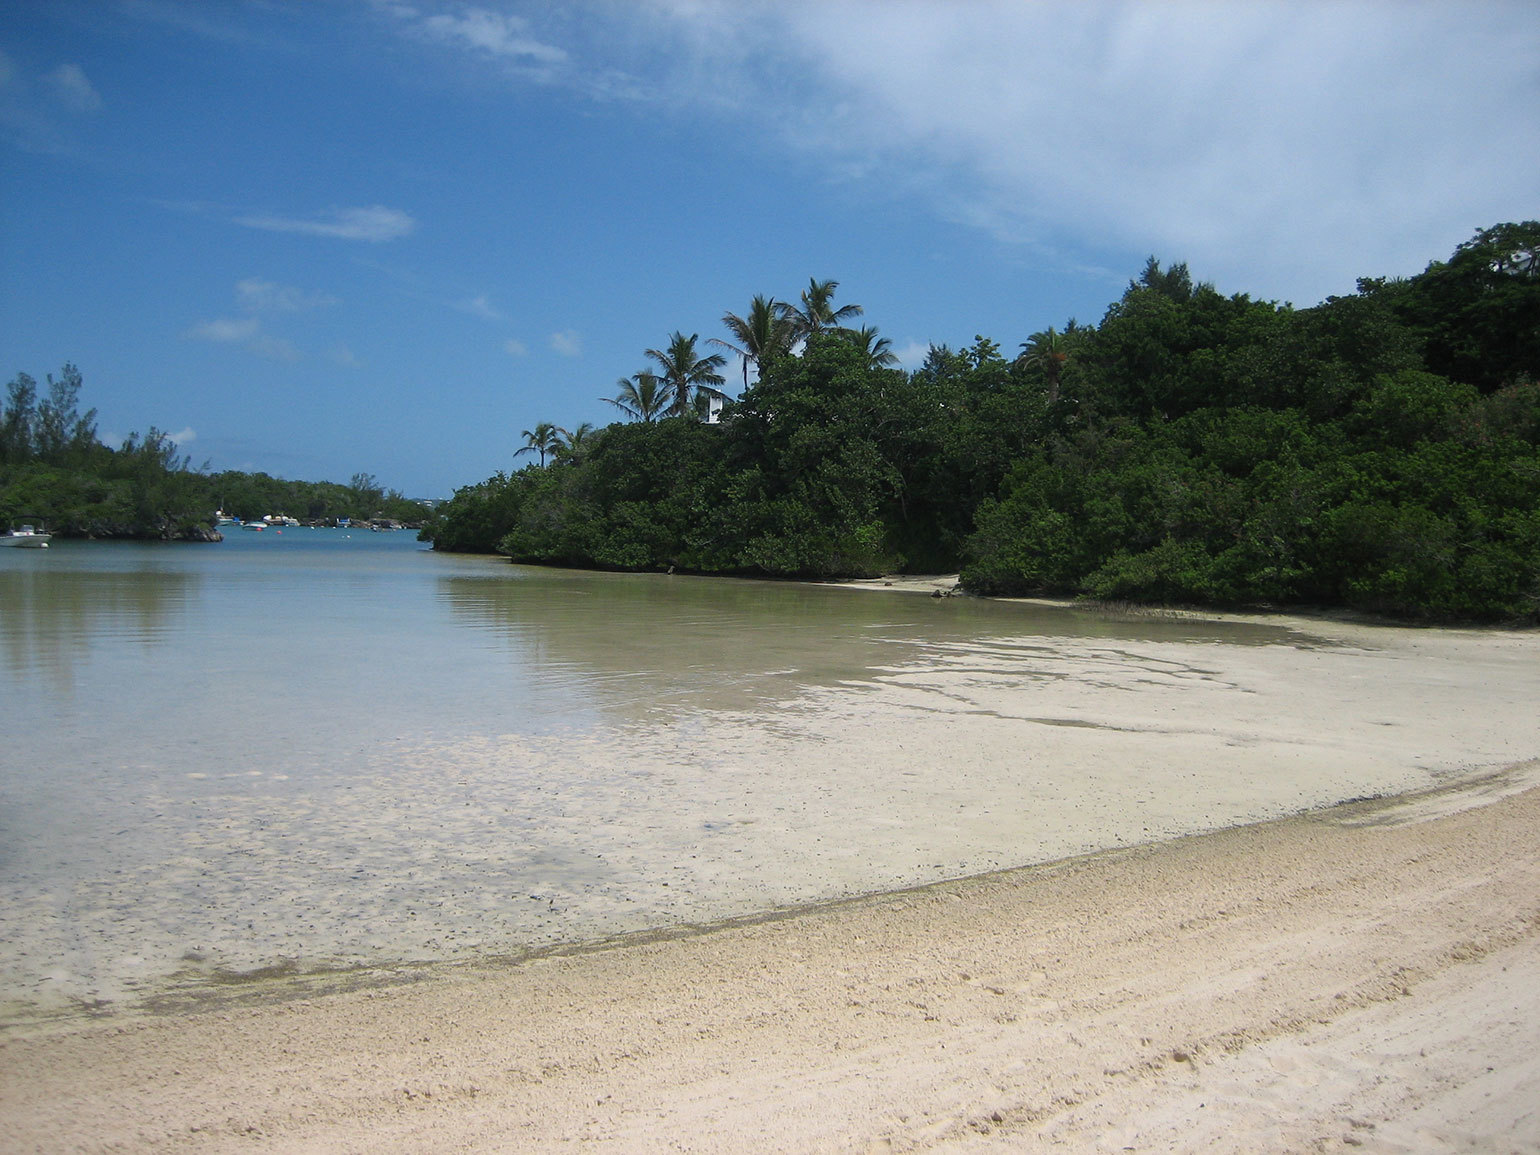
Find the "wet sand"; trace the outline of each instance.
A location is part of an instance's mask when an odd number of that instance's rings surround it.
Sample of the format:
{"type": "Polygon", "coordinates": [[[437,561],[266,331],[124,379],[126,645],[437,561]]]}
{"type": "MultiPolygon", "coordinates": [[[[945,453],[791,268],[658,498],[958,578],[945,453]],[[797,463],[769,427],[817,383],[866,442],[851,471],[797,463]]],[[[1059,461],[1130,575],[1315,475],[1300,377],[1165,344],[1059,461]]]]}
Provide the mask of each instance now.
{"type": "MultiPolygon", "coordinates": [[[[1310,644],[1231,648],[1125,643],[1052,649],[1020,638],[944,653],[787,716],[655,737],[634,800],[575,785],[562,806],[574,837],[612,837],[605,859],[664,929],[500,959],[486,947],[457,962],[270,976],[192,986],[91,1017],[13,1023],[0,1037],[0,1118],[14,1150],[511,1150],[893,1151],[910,1150],[1540,1150],[1540,761],[1540,637],[1492,631],[1417,631],[1310,622],[1310,644]],[[644,832],[611,820],[644,797],[661,806],[644,832]],[[998,854],[1049,865],[983,873],[998,854]],[[678,844],[680,862],[658,877],[659,847],[678,844]],[[883,894],[826,903],[861,882],[883,894]],[[1364,793],[1405,795],[1316,809],[1364,793]],[[937,863],[973,877],[935,882],[937,863]],[[724,825],[702,843],[701,815],[724,825]]],[[[459,751],[461,785],[509,753],[459,751]]],[[[614,927],[603,895],[592,896],[595,927],[614,927]]]]}

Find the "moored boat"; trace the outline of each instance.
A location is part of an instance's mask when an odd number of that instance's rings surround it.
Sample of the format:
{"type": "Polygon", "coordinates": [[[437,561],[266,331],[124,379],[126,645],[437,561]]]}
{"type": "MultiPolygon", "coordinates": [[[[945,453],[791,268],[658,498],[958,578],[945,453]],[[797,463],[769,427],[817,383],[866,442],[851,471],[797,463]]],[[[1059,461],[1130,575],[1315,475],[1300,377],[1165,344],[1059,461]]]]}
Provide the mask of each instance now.
{"type": "Polygon", "coordinates": [[[19,548],[48,548],[52,535],[44,531],[38,531],[33,524],[23,524],[0,537],[0,546],[7,546],[19,548]]]}

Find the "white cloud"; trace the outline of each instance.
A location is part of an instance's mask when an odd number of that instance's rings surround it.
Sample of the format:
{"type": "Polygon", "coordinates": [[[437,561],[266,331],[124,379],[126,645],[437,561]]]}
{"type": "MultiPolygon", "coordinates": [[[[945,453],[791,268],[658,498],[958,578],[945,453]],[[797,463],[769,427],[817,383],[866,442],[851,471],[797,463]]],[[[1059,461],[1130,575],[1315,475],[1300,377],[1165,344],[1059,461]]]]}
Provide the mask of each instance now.
{"type": "Polygon", "coordinates": [[[376,205],[372,206],[332,210],[312,218],[297,218],[266,214],[247,215],[235,218],[235,223],[251,228],[379,243],[399,239],[414,231],[417,222],[403,210],[376,205]]]}
{"type": "Polygon", "coordinates": [[[241,308],[251,312],[272,312],[283,313],[304,311],[336,305],[340,302],[336,297],[320,292],[307,292],[297,288],[255,278],[246,278],[236,284],[237,301],[241,308]]]}
{"type": "Polygon", "coordinates": [[[902,367],[911,370],[919,368],[927,358],[931,345],[926,342],[910,341],[903,346],[892,350],[902,367]]]}
{"type": "Polygon", "coordinates": [[[416,27],[432,38],[481,51],[491,56],[519,63],[558,65],[566,62],[568,54],[561,48],[538,41],[529,34],[527,21],[517,16],[500,14],[482,8],[470,7],[457,14],[442,13],[420,18],[410,9],[396,13],[417,21],[416,27]]]}
{"type": "Polygon", "coordinates": [[[626,23],[619,42],[650,35],[657,85],[705,109],[730,101],[765,130],[764,138],[819,161],[831,178],[878,185],[927,198],[944,218],[985,230],[1066,269],[1087,259],[1060,254],[1153,251],[1227,287],[1312,302],[1324,293],[1352,291],[1354,275],[1413,272],[1485,224],[1534,216],[1533,161],[1540,143],[1540,8],[1519,1],[1457,6],[1372,0],[1258,0],[1234,4],[1086,0],[1075,2],[741,4],[725,0],[657,0],[652,5],[606,9],[609,20],[626,23]]]}
{"type": "Polygon", "coordinates": [[[490,321],[500,321],[504,319],[503,314],[492,305],[488,297],[484,294],[463,301],[457,302],[454,307],[471,315],[490,321]]]}
{"type": "Polygon", "coordinates": [[[570,357],[580,357],[582,352],[581,337],[576,330],[564,330],[551,334],[549,341],[550,347],[559,354],[570,357]]]}
{"type": "Polygon", "coordinates": [[[195,441],[197,436],[195,431],[190,427],[185,427],[181,431],[166,434],[166,438],[181,448],[195,441]]]}
{"type": "Polygon", "coordinates": [[[528,351],[527,347],[522,341],[510,338],[505,342],[504,347],[505,351],[511,355],[517,357],[522,357],[527,355],[528,351]]]}
{"type": "Polygon", "coordinates": [[[72,63],[66,63],[59,66],[47,75],[46,79],[59,100],[69,108],[78,112],[94,112],[102,108],[102,100],[80,67],[72,63]]]}
{"type": "Polygon", "coordinates": [[[248,341],[258,333],[261,323],[255,316],[237,319],[217,319],[201,323],[188,330],[186,336],[195,339],[223,343],[248,341]]]}
{"type": "Polygon", "coordinates": [[[363,363],[346,344],[340,342],[327,350],[327,357],[332,363],[345,368],[361,368],[363,363]]]}

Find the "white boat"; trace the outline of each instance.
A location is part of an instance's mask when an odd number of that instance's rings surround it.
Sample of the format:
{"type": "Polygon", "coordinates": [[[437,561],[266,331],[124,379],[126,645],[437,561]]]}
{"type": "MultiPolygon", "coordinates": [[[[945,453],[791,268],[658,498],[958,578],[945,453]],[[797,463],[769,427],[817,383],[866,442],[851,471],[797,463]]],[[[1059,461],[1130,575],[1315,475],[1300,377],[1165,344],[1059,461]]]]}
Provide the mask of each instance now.
{"type": "Polygon", "coordinates": [[[0,538],[0,546],[8,546],[20,548],[47,548],[51,539],[51,534],[38,531],[32,524],[25,524],[11,530],[7,534],[0,538]]]}

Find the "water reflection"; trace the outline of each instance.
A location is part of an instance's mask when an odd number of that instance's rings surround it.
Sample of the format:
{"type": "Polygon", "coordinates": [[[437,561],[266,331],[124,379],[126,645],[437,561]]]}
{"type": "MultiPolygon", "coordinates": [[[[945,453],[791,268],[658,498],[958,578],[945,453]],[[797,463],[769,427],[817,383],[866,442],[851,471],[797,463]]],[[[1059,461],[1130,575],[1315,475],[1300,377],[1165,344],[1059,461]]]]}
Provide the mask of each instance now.
{"type": "Polygon", "coordinates": [[[173,633],[178,619],[200,590],[200,575],[182,572],[144,573],[28,569],[0,571],[0,650],[8,673],[15,679],[42,677],[62,693],[72,687],[76,669],[88,660],[95,645],[103,642],[136,643],[152,648],[173,633]]]}
{"type": "MultiPolygon", "coordinates": [[[[1208,642],[1235,645],[1318,645],[1320,641],[1281,626],[1113,615],[1074,608],[965,598],[936,599],[910,594],[875,595],[837,587],[763,581],[640,574],[609,574],[514,566],[440,576],[436,587],[455,621],[484,637],[496,638],[512,652],[525,677],[579,683],[605,705],[631,716],[679,708],[738,709],[784,700],[811,686],[851,685],[885,670],[947,655],[960,646],[977,646],[984,638],[1105,639],[1111,642],[1208,642]]],[[[1042,648],[1016,647],[1024,662],[1042,648]]]]}

